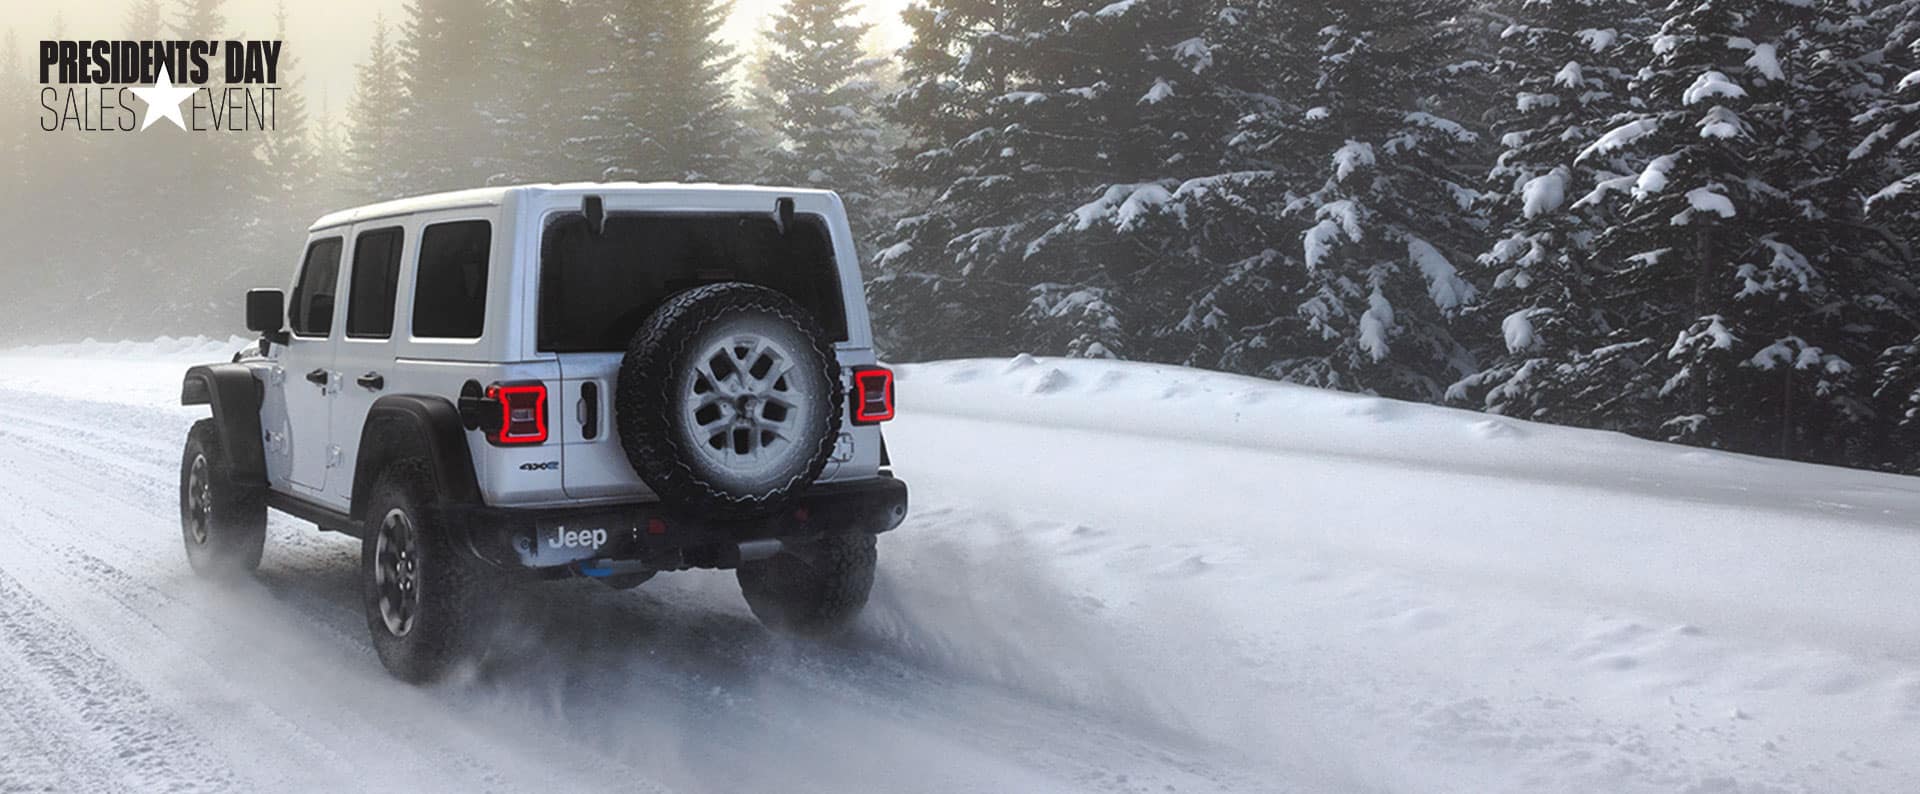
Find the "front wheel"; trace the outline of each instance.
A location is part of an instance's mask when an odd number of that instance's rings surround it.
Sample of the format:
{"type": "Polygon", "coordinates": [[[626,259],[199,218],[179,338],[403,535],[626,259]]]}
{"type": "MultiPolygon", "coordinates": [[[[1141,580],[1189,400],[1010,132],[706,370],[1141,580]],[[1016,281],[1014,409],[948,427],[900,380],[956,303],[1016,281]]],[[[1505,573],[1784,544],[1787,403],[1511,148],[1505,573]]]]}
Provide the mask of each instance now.
{"type": "Polygon", "coordinates": [[[218,580],[242,577],[257,569],[263,556],[267,518],[264,489],[234,481],[232,462],[220,441],[218,429],[210,418],[197,421],[190,429],[182,458],[180,496],[183,540],[190,565],[197,575],[218,580]]]}
{"type": "Polygon", "coordinates": [[[877,561],[876,538],[866,533],[827,536],[804,546],[760,560],[740,564],[736,576],[752,613],[768,628],[783,633],[809,637],[825,637],[844,632],[864,608],[873,583],[877,561]]]}
{"type": "Polygon", "coordinates": [[[461,662],[478,658],[497,591],[494,573],[484,563],[455,543],[437,505],[431,472],[423,459],[404,459],[389,466],[375,481],[369,500],[361,565],[364,607],[374,646],[383,665],[396,677],[412,683],[427,683],[440,679],[461,662]]]}

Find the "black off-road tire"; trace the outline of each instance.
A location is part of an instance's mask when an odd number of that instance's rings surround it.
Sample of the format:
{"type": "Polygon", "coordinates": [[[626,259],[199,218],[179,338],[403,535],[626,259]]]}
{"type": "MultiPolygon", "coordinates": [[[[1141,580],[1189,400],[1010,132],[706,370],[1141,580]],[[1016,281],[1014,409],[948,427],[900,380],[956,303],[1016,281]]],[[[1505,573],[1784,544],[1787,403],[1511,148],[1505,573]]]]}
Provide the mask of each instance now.
{"type": "Polygon", "coordinates": [[[456,542],[436,498],[431,468],[422,458],[406,458],[393,462],[375,479],[368,501],[360,569],[364,605],[372,642],[383,665],[396,678],[415,684],[434,683],[463,662],[478,661],[489,638],[504,576],[456,542]],[[403,558],[411,561],[411,585],[415,594],[408,623],[401,632],[390,627],[383,606],[383,582],[392,578],[392,569],[382,569],[384,553],[389,562],[400,559],[388,523],[403,519],[412,530],[411,552],[403,558]],[[382,536],[390,538],[383,549],[382,536]]]}
{"type": "Polygon", "coordinates": [[[183,539],[191,568],[202,577],[225,580],[243,577],[258,569],[263,554],[267,520],[266,489],[234,481],[233,464],[221,443],[217,426],[211,418],[194,422],[186,439],[181,468],[180,495],[183,539]]]}
{"type": "Polygon", "coordinates": [[[873,583],[877,561],[876,537],[865,533],[826,536],[796,551],[785,551],[770,558],[740,564],[736,576],[748,606],[764,626],[776,632],[811,638],[826,638],[842,632],[852,624],[866,604],[873,583]]]}
{"type": "MultiPolygon", "coordinates": [[[[789,503],[817,479],[831,455],[841,427],[844,391],[831,341],[811,314],[785,295],[766,287],[736,282],[705,285],[672,296],[654,312],[632,340],[619,372],[615,398],[615,417],[626,456],[639,475],[667,505],[723,520],[769,515],[789,503]],[[743,335],[775,340],[781,355],[791,358],[790,383],[768,385],[804,390],[807,402],[781,420],[791,419],[791,434],[772,436],[786,445],[760,470],[729,468],[713,460],[713,455],[725,456],[732,443],[688,421],[702,396],[689,392],[701,383],[703,363],[713,373],[713,347],[743,335]]],[[[725,405],[729,417],[753,415],[764,402],[725,405]]]]}

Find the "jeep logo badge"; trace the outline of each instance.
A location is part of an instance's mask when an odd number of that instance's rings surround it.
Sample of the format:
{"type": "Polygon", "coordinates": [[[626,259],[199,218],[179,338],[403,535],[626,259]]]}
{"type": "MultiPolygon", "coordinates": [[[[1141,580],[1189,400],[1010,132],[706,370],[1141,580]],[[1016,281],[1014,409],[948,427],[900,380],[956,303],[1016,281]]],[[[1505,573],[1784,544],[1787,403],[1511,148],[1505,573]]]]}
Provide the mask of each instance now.
{"type": "Polygon", "coordinates": [[[560,467],[560,461],[547,461],[545,462],[530,462],[521,464],[518,468],[524,471],[545,471],[558,470],[560,467]]]}
{"type": "Polygon", "coordinates": [[[548,539],[548,545],[554,549],[577,548],[599,548],[607,541],[608,535],[606,529],[576,530],[569,530],[561,526],[552,538],[548,539]]]}

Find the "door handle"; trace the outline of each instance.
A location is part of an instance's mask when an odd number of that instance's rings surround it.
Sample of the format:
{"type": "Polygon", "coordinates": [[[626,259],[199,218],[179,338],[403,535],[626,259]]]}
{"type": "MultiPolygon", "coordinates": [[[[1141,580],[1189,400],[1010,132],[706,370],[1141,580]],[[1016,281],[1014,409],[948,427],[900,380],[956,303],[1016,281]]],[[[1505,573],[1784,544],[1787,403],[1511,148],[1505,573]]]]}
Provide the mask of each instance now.
{"type": "Polygon", "coordinates": [[[380,373],[374,372],[369,372],[357,378],[356,381],[361,387],[374,391],[380,390],[384,388],[384,378],[380,373]]]}
{"type": "Polygon", "coordinates": [[[305,379],[311,383],[325,388],[329,379],[329,373],[323,368],[318,368],[306,374],[305,379]]]}

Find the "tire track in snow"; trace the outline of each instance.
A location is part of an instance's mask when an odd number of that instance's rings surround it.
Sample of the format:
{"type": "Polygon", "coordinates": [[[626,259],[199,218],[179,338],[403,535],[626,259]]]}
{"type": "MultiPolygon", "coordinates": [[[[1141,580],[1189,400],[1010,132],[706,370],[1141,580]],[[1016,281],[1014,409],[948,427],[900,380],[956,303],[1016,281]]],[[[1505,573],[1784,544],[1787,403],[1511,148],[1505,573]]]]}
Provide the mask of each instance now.
{"type": "Polygon", "coordinates": [[[838,647],[793,643],[766,636],[706,574],[687,574],[637,595],[603,593],[591,587],[544,587],[515,596],[531,621],[524,652],[499,675],[470,685],[423,692],[389,682],[372,659],[358,609],[349,544],[276,515],[259,592],[213,589],[185,577],[174,510],[178,440],[194,416],[191,409],[57,400],[28,392],[0,390],[0,456],[12,451],[36,473],[25,483],[0,482],[0,493],[32,508],[30,524],[12,528],[45,556],[73,561],[32,568],[36,586],[59,591],[69,621],[85,614],[90,630],[130,637],[120,652],[171,656],[222,685],[212,699],[171,678],[155,682],[158,697],[219,710],[226,758],[243,759],[262,747],[285,759],[249,761],[243,769],[261,788],[415,778],[408,771],[434,770],[435,785],[464,789],[525,789],[596,780],[634,788],[650,777],[695,790],[774,788],[813,790],[911,778],[932,789],[1247,790],[1271,785],[1214,763],[1204,749],[1106,714],[1032,701],[1037,694],[981,680],[870,634],[838,647]],[[385,762],[355,757],[370,747],[398,758],[385,762]],[[279,629],[256,642],[245,639],[267,623],[279,629]],[[64,509],[87,504],[84,518],[64,509]]]}
{"type": "MultiPolygon", "coordinates": [[[[46,433],[9,428],[0,432],[42,452],[46,468],[38,499],[14,499],[29,509],[31,520],[11,527],[17,535],[38,547],[30,556],[45,561],[36,573],[66,579],[61,588],[72,595],[68,611],[110,627],[112,637],[138,637],[148,654],[194,670],[194,676],[224,681],[224,691],[201,707],[214,706],[245,727],[214,726],[231,750],[240,751],[270,735],[279,758],[270,787],[316,785],[316,778],[338,778],[324,787],[350,787],[355,778],[404,779],[419,769],[440,769],[434,784],[460,790],[526,790],[570,779],[578,770],[542,770],[524,758],[548,743],[544,736],[500,736],[448,722],[451,715],[428,703],[446,693],[416,690],[381,677],[365,637],[355,594],[350,605],[328,598],[255,598],[262,593],[252,585],[223,588],[185,577],[169,486],[142,487],[152,479],[133,470],[142,463],[46,433]],[[160,530],[147,535],[111,533],[101,552],[136,561],[131,571],[69,541],[104,539],[44,505],[80,503],[100,484],[83,479],[87,469],[73,458],[98,460],[121,476],[94,503],[101,523],[160,530]],[[343,624],[352,625],[351,641],[315,645],[308,636],[283,630],[312,621],[336,632],[343,624]],[[352,696],[318,699],[290,695],[327,684],[352,696]],[[234,670],[273,671],[270,676],[234,676],[234,670]],[[353,681],[364,674],[380,676],[370,687],[353,681]],[[150,583],[180,580],[170,593],[150,583]]],[[[642,772],[585,758],[577,767],[634,782],[642,772]]]]}
{"type": "Polygon", "coordinates": [[[0,631],[18,670],[31,677],[5,685],[14,699],[20,699],[19,688],[27,680],[43,691],[41,712],[71,713],[85,731],[82,737],[95,751],[87,754],[86,769],[68,770],[66,777],[117,782],[111,787],[174,791],[230,789],[236,780],[232,770],[205,753],[202,741],[174,714],[156,704],[142,687],[71,627],[46,617],[53,612],[5,570],[0,568],[0,631]]]}

